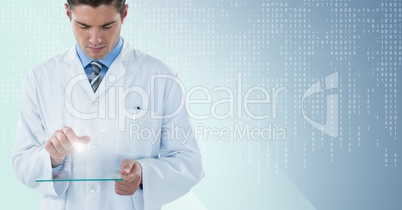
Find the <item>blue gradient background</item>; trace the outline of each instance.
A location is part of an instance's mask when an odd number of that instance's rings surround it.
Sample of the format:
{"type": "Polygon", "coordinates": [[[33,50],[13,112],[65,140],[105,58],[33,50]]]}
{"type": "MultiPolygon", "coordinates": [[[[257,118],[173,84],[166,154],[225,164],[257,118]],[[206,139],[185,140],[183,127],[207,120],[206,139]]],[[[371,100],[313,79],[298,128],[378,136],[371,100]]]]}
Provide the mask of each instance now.
{"type": "MultiPolygon", "coordinates": [[[[234,109],[236,114],[233,118],[220,120],[212,117],[204,120],[194,119],[194,123],[201,123],[206,127],[219,129],[249,126],[253,128],[265,128],[270,124],[282,128],[286,134],[285,140],[252,139],[248,137],[225,140],[216,140],[210,135],[199,135],[199,143],[203,155],[206,177],[187,196],[166,206],[165,209],[251,209],[255,210],[278,209],[323,209],[327,210],[384,209],[402,209],[401,192],[402,188],[400,158],[402,150],[398,109],[401,89],[399,84],[402,58],[401,24],[402,16],[402,2],[398,0],[266,0],[164,0],[127,0],[130,7],[129,15],[122,29],[122,36],[137,48],[162,60],[178,71],[188,90],[194,87],[204,87],[212,92],[212,103],[228,97],[224,93],[213,92],[214,88],[224,86],[232,89],[236,102],[234,109]],[[245,92],[252,87],[263,87],[269,91],[274,87],[284,87],[287,91],[280,93],[277,100],[276,117],[272,116],[272,104],[250,105],[252,113],[270,114],[268,119],[256,120],[246,116],[244,107],[237,105],[237,100],[243,101],[245,92]],[[324,86],[328,84],[325,78],[336,73],[338,82],[329,83],[339,87],[311,96],[303,101],[303,94],[318,81],[324,86]],[[306,116],[323,125],[328,111],[332,111],[331,119],[339,118],[339,123],[330,127],[339,133],[333,137],[306,122],[306,116]],[[325,99],[327,94],[335,94],[339,101],[338,105],[328,110],[327,106],[334,105],[325,99]],[[242,90],[238,99],[240,83],[242,90]],[[236,115],[240,109],[242,116],[236,115]]],[[[75,43],[68,20],[65,16],[62,0],[48,0],[38,1],[18,0],[10,1],[0,0],[0,51],[1,75],[0,101],[2,110],[0,122],[0,159],[2,186],[0,190],[0,209],[39,209],[40,196],[17,181],[12,171],[11,156],[18,116],[17,105],[24,75],[35,66],[52,56],[67,50],[75,43]]],[[[190,106],[192,112],[200,114],[210,113],[225,114],[229,108],[223,104],[215,110],[211,110],[211,104],[199,104],[190,106]]],[[[249,96],[254,99],[264,99],[262,92],[255,92],[249,96]]],[[[192,98],[205,99],[205,95],[196,92],[192,98]]]]}

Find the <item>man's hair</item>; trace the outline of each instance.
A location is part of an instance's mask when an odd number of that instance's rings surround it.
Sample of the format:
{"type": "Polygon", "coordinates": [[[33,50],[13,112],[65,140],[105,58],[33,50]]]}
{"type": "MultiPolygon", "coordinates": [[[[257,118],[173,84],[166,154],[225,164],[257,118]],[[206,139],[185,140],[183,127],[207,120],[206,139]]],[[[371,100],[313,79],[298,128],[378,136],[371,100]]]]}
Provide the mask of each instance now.
{"type": "Polygon", "coordinates": [[[95,8],[102,5],[110,6],[111,4],[120,14],[122,18],[123,16],[123,15],[125,4],[125,0],[67,0],[67,4],[68,4],[70,10],[73,10],[75,6],[82,5],[88,5],[95,8]]]}

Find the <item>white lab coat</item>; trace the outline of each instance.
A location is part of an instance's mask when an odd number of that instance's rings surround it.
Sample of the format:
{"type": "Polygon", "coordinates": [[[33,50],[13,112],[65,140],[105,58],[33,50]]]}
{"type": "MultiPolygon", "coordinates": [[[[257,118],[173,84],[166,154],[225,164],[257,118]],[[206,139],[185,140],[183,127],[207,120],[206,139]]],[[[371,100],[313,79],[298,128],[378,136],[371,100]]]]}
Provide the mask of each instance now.
{"type": "Polygon", "coordinates": [[[15,148],[12,159],[16,176],[24,184],[43,195],[41,210],[119,209],[153,210],[185,194],[204,176],[198,147],[187,112],[184,107],[184,91],[181,84],[177,79],[177,75],[161,62],[132,48],[128,43],[124,42],[122,50],[109,69],[96,93],[93,92],[77,55],[74,46],[67,52],[54,57],[30,71],[26,78],[19,106],[20,115],[17,128],[15,148]],[[40,183],[34,181],[37,179],[51,179],[57,170],[68,171],[83,170],[95,176],[102,171],[120,168],[120,162],[126,158],[136,159],[141,165],[143,172],[143,190],[139,189],[133,196],[120,196],[114,192],[114,182],[72,182],[40,183]],[[78,135],[89,135],[92,141],[82,149],[66,158],[61,169],[52,169],[49,155],[44,148],[45,143],[55,131],[65,126],[71,126],[78,135]]]}

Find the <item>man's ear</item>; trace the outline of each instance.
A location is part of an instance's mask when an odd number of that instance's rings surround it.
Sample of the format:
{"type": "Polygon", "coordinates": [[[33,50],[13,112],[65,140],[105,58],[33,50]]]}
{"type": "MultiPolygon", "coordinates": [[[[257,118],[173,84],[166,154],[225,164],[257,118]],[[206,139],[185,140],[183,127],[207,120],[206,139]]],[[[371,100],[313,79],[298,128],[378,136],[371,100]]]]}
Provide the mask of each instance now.
{"type": "Polygon", "coordinates": [[[66,16],[71,20],[71,14],[69,6],[66,2],[64,5],[64,7],[66,12],[66,16]]]}
{"type": "Polygon", "coordinates": [[[128,4],[126,4],[124,8],[124,10],[122,16],[122,23],[124,23],[124,21],[128,14],[128,4]]]}

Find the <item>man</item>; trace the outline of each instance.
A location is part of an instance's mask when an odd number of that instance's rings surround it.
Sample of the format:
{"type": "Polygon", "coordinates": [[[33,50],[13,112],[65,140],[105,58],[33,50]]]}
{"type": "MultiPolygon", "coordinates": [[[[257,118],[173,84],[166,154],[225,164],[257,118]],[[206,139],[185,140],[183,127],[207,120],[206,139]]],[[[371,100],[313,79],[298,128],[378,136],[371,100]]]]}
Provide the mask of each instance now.
{"type": "Polygon", "coordinates": [[[188,192],[203,176],[200,154],[184,104],[183,89],[177,75],[161,62],[132,48],[120,35],[120,31],[128,12],[128,7],[123,0],[68,0],[65,6],[66,15],[70,20],[77,44],[67,52],[56,56],[38,66],[27,74],[19,107],[20,116],[17,131],[16,143],[12,159],[17,178],[24,184],[42,194],[43,198],[41,209],[57,210],[98,209],[156,209],[188,192]],[[83,178],[103,178],[105,172],[117,169],[124,181],[48,182],[38,182],[38,180],[52,180],[65,173],[75,175],[83,172],[83,178]]]}

